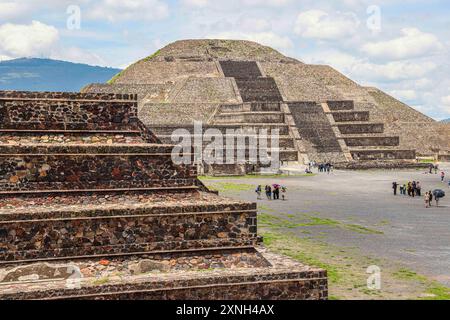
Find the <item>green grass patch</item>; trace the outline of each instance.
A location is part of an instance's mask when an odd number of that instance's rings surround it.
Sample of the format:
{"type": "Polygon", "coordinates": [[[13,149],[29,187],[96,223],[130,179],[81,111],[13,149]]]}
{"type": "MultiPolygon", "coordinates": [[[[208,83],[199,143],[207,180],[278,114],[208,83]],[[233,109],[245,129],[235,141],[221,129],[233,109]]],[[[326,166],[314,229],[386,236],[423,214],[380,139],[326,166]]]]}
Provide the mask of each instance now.
{"type": "Polygon", "coordinates": [[[228,192],[247,191],[252,191],[255,186],[248,184],[231,183],[227,182],[218,182],[220,183],[215,183],[211,185],[211,189],[216,190],[220,192],[228,192]]]}
{"type": "Polygon", "coordinates": [[[256,175],[234,176],[199,176],[199,179],[203,181],[220,180],[227,180],[234,179],[232,180],[253,179],[271,179],[295,177],[312,177],[317,175],[315,174],[298,174],[294,175],[256,175]]]}
{"type": "Polygon", "coordinates": [[[393,274],[393,275],[399,279],[406,280],[415,281],[421,283],[426,286],[426,292],[425,296],[420,299],[425,300],[450,300],[450,289],[442,285],[435,281],[431,281],[426,277],[406,268],[402,268],[393,274]]]}

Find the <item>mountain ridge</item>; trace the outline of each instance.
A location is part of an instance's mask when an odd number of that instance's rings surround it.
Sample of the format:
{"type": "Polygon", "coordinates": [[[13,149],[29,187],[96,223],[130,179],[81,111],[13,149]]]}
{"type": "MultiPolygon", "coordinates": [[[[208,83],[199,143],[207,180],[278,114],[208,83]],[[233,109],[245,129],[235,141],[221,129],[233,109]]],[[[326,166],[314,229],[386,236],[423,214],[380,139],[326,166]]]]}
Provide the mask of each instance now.
{"type": "Polygon", "coordinates": [[[83,87],[92,82],[105,82],[116,74],[121,71],[120,69],[104,67],[66,61],[42,58],[19,58],[17,59],[0,61],[0,90],[39,91],[80,91],[83,87]]]}

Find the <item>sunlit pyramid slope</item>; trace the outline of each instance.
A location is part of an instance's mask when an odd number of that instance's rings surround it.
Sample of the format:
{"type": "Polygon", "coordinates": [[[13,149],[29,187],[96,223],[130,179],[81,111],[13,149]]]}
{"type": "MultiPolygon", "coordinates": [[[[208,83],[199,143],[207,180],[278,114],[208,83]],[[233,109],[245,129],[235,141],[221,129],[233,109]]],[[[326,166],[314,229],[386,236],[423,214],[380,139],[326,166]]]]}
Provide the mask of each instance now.
{"type": "Polygon", "coordinates": [[[85,88],[84,92],[117,92],[139,94],[139,117],[164,141],[168,140],[173,128],[181,127],[190,128],[196,120],[201,121],[207,126],[224,130],[231,127],[252,128],[280,128],[280,158],[282,162],[330,161],[344,165],[365,167],[410,165],[418,155],[434,155],[437,149],[444,151],[450,149],[448,137],[444,136],[438,123],[377,89],[360,86],[329,66],[309,65],[285,56],[270,48],[253,42],[225,40],[185,40],[172,43],[149,57],[135,63],[112,79],[109,84],[93,84],[85,88]]]}

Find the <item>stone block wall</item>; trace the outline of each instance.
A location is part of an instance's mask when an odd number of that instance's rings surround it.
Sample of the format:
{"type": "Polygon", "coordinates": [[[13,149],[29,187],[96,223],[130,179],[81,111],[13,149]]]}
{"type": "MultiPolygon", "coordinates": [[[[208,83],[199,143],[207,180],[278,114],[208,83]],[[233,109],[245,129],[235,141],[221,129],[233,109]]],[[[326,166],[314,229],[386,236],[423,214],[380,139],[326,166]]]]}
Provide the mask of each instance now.
{"type": "Polygon", "coordinates": [[[43,129],[48,130],[139,130],[139,121],[137,117],[137,95],[107,94],[99,94],[87,93],[83,94],[63,93],[50,93],[8,92],[2,91],[0,95],[0,129],[35,130],[43,129]]]}
{"type": "Polygon", "coordinates": [[[2,191],[77,190],[139,188],[152,188],[174,186],[192,186],[196,177],[196,169],[192,166],[176,165],[172,162],[170,147],[161,148],[143,147],[100,147],[92,146],[88,148],[60,147],[56,148],[51,146],[35,148],[29,147],[2,147],[0,151],[0,187],[2,191]]]}
{"type": "Polygon", "coordinates": [[[8,261],[102,255],[110,255],[124,253],[135,253],[184,250],[229,247],[255,246],[257,239],[256,207],[240,205],[231,206],[220,205],[198,206],[195,212],[182,212],[188,208],[181,207],[159,208],[130,206],[124,215],[125,208],[121,208],[121,214],[115,214],[114,207],[105,204],[102,210],[104,215],[94,215],[99,208],[90,209],[79,207],[72,207],[77,214],[73,217],[41,217],[36,213],[32,220],[25,213],[24,217],[16,216],[17,220],[8,220],[0,219],[0,261],[8,261]]]}

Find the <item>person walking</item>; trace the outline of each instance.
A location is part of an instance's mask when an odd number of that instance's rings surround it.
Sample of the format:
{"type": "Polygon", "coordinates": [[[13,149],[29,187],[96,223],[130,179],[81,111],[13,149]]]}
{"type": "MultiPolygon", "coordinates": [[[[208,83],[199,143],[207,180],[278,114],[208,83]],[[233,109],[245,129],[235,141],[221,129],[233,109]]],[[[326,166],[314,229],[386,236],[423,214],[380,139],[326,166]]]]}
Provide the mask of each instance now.
{"type": "Polygon", "coordinates": [[[412,186],[412,197],[414,198],[416,194],[416,181],[413,181],[412,186]]]}
{"type": "Polygon", "coordinates": [[[406,197],[407,191],[407,185],[406,182],[403,186],[403,195],[405,195],[406,197]]]}
{"type": "Polygon", "coordinates": [[[425,208],[429,208],[430,207],[429,203],[430,204],[429,200],[430,201],[429,193],[427,192],[426,191],[424,198],[425,204],[425,208]]]}
{"type": "Polygon", "coordinates": [[[404,193],[404,186],[402,185],[400,185],[400,190],[399,188],[400,192],[400,195],[403,195],[404,193]]]}
{"type": "Polygon", "coordinates": [[[255,191],[257,195],[257,200],[261,200],[261,198],[262,186],[260,185],[258,185],[255,191]]]}
{"type": "Polygon", "coordinates": [[[441,173],[441,182],[444,182],[445,178],[445,173],[443,170],[441,173]]]}
{"type": "Polygon", "coordinates": [[[395,197],[397,194],[398,184],[397,182],[393,182],[392,186],[394,194],[395,197]]]}

